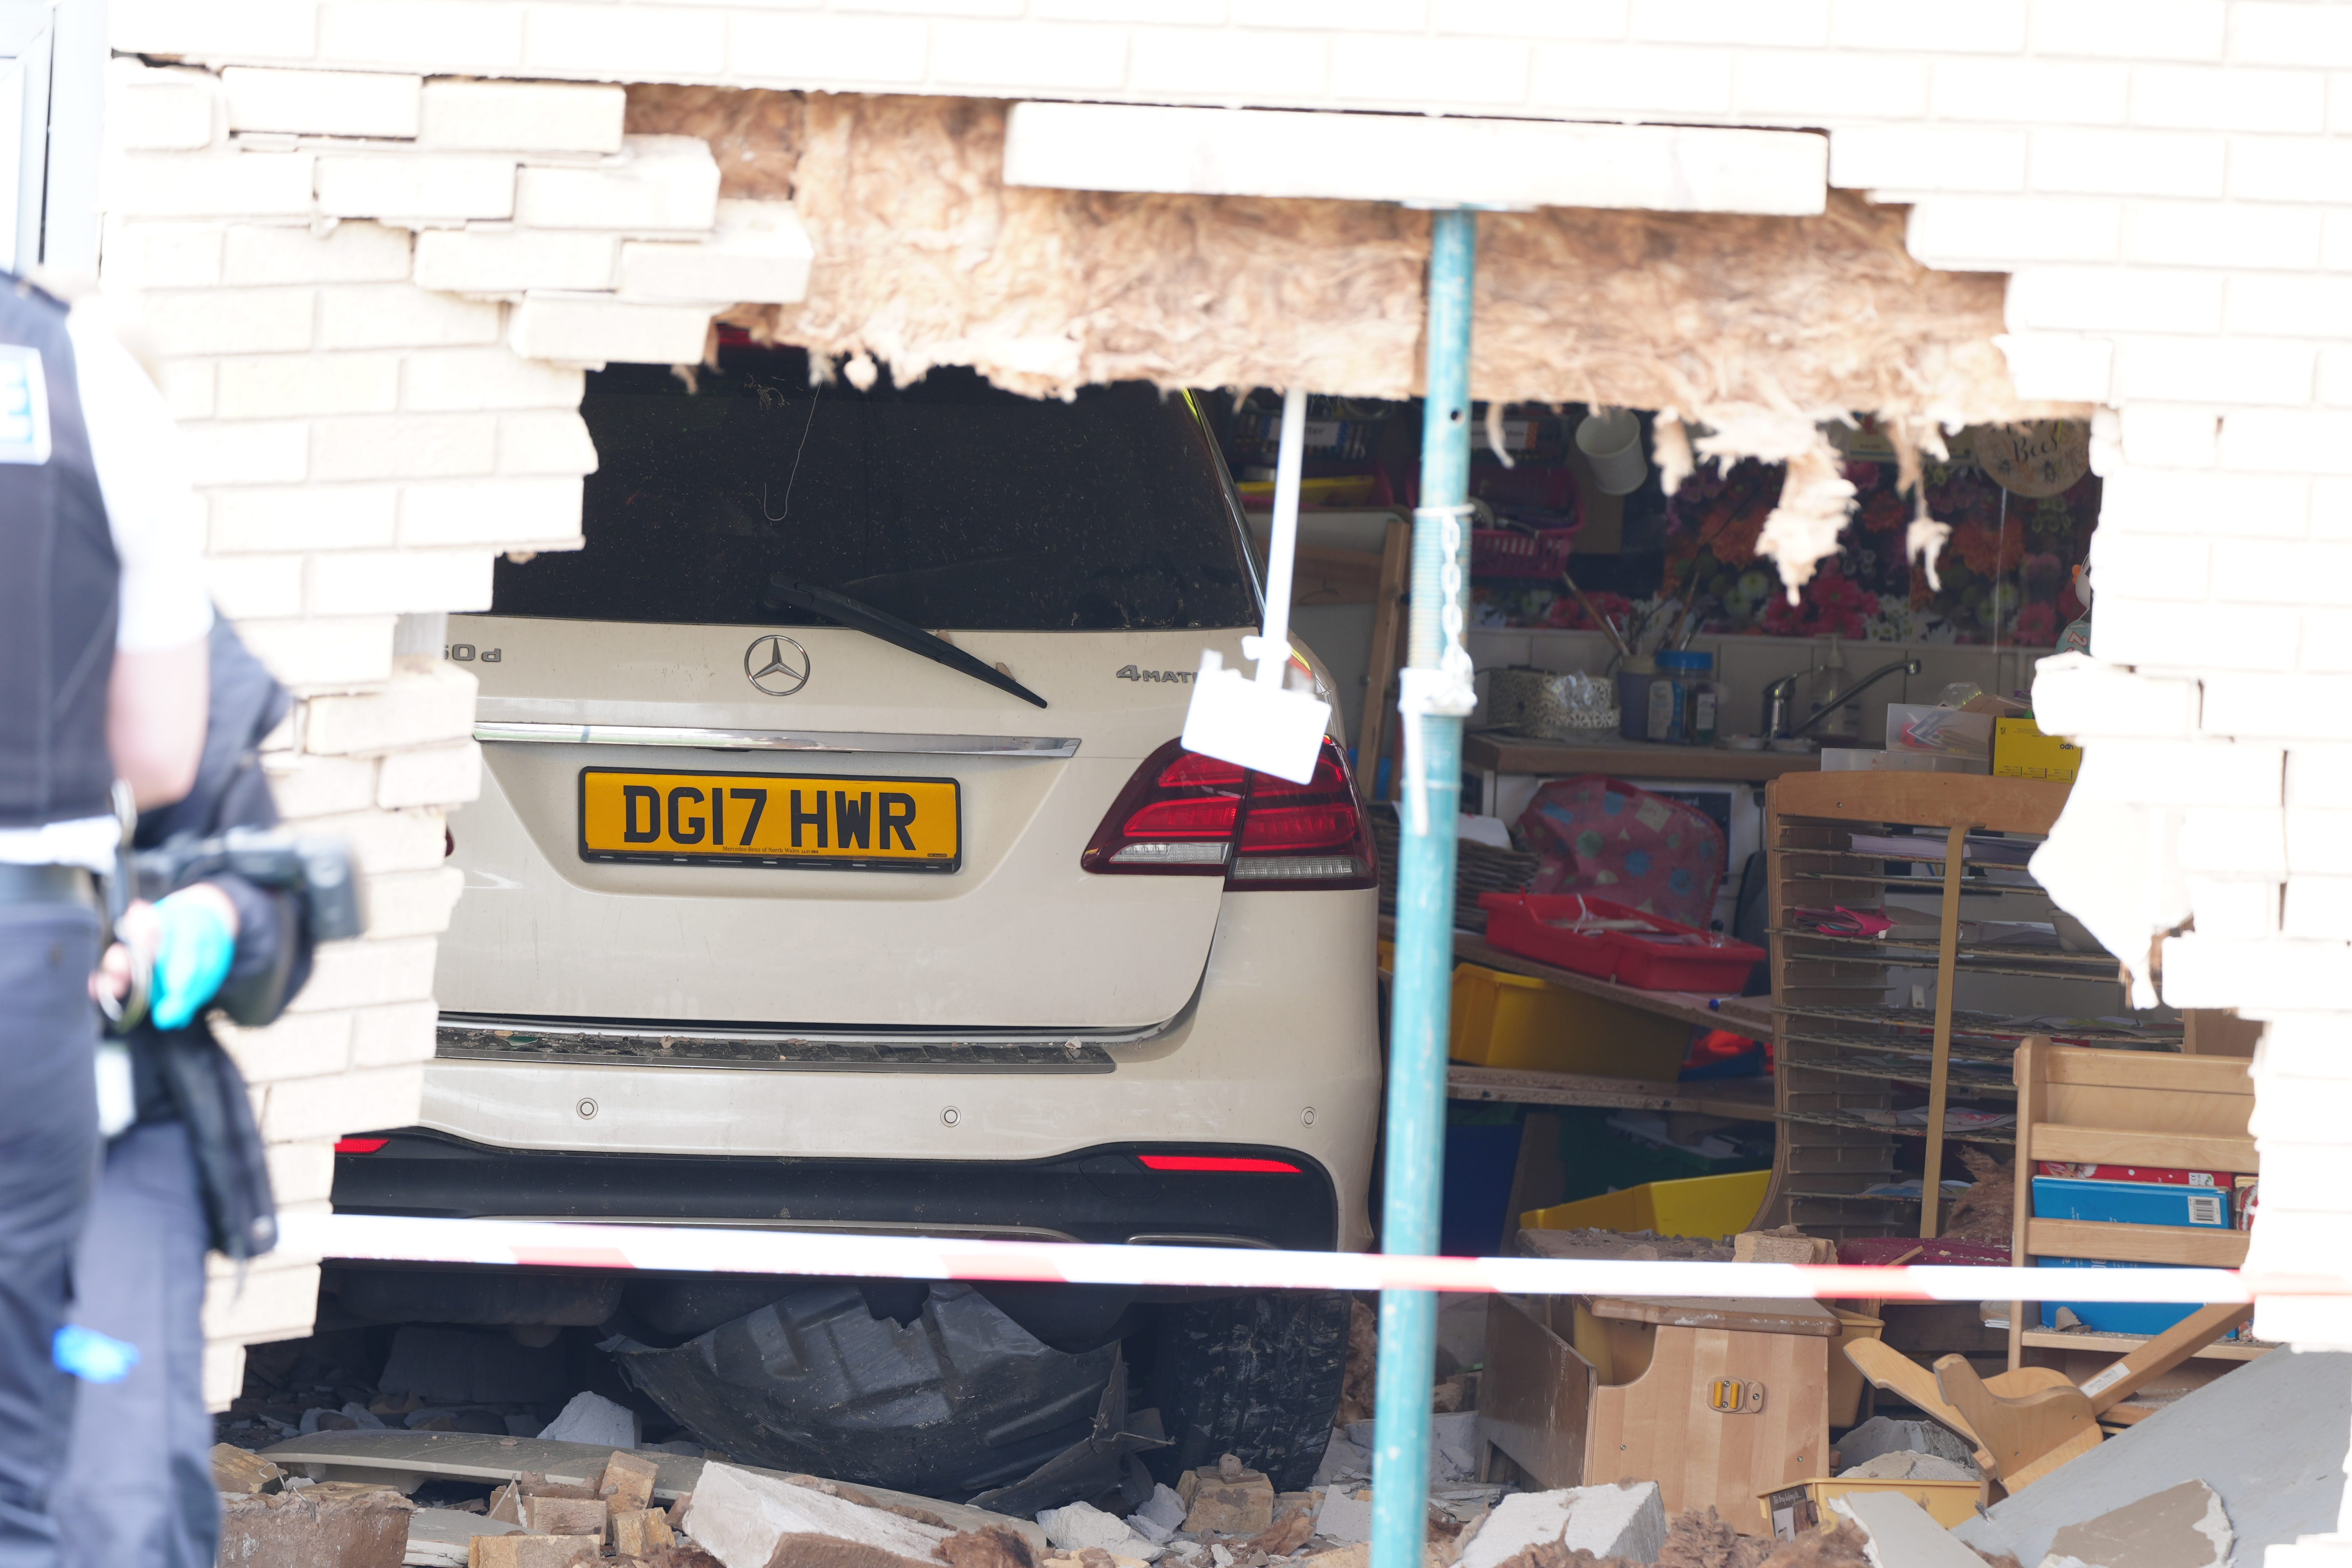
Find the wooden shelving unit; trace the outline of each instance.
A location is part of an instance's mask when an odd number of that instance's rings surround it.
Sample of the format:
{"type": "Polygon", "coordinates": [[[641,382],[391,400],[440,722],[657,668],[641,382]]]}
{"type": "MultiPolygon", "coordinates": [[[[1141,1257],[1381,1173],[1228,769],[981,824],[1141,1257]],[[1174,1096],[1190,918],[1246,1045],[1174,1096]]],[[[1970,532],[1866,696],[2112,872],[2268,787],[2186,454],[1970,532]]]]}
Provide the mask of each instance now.
{"type": "MultiPolygon", "coordinates": [[[[2249,1129],[2254,1092],[2243,1059],[2223,1057],[2130,1058],[2102,1050],[2059,1047],[2037,1037],[2019,1049],[2013,1064],[2025,1171],[2037,1160],[2259,1174],[2259,1156],[2249,1129]]],[[[2020,1181],[2014,1211],[2013,1254],[2020,1265],[2048,1258],[2219,1268],[2242,1267],[2251,1236],[2246,1229],[2097,1222],[2036,1216],[2029,1178],[2020,1181]]],[[[2132,1350],[2146,1342],[2136,1336],[2064,1331],[2042,1326],[2040,1302],[2011,1302],[2009,1362],[2012,1369],[2023,1363],[2025,1351],[2132,1350]]],[[[2268,1352],[2265,1344],[2216,1341],[2196,1353],[2206,1360],[2250,1360],[2268,1352]]],[[[2063,1289],[2064,1277],[2053,1278],[2053,1291],[2063,1289]]]]}
{"type": "MultiPolygon", "coordinates": [[[[2111,982],[2116,967],[2107,955],[1961,941],[1962,899],[2040,893],[2013,858],[2017,839],[2046,837],[2067,799],[2068,784],[1978,775],[1845,773],[1784,775],[1769,785],[1767,830],[1777,1064],[1775,1170],[1759,1225],[1797,1224],[1811,1234],[1842,1237],[1937,1232],[1940,1205],[1919,1196],[1865,1191],[1896,1183],[1896,1139],[1923,1141],[1923,1193],[1935,1194],[1948,1140],[1982,1144],[2008,1159],[2018,1142],[2012,1126],[1947,1131],[1951,1110],[2016,1111],[2011,1060],[2021,1042],[2049,1026],[1958,1007],[1955,992],[1963,974],[2111,982]],[[1937,897],[1941,926],[1934,941],[1823,935],[1794,916],[1796,909],[1882,911],[1894,892],[1937,897]],[[1896,969],[1934,971],[1934,1006],[1889,1005],[1896,969]],[[1853,848],[1856,833],[1916,838],[1917,849],[1853,848]]],[[[2179,1031],[2100,1025],[2065,1031],[2069,1042],[2108,1048],[2178,1051],[2179,1031]]]]}

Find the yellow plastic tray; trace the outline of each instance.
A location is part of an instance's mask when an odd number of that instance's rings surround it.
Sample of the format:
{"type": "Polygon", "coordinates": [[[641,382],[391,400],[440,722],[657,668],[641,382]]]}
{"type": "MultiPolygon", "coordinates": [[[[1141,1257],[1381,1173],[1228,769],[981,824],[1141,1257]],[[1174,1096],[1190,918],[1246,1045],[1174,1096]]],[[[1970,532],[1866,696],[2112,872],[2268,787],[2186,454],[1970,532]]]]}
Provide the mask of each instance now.
{"type": "Polygon", "coordinates": [[[1534,978],[1465,963],[1454,969],[1448,1054],[1453,1060],[1496,1068],[1584,1074],[1672,1083],[1679,1073],[1693,1029],[1690,1025],[1534,978]]]}
{"type": "Polygon", "coordinates": [[[1749,1226],[1761,1205],[1770,1180],[1769,1170],[1646,1184],[1631,1189],[1524,1213],[1520,1222],[1523,1228],[1549,1229],[1598,1228],[1617,1231],[1650,1230],[1664,1236],[1713,1238],[1735,1235],[1749,1226]]]}

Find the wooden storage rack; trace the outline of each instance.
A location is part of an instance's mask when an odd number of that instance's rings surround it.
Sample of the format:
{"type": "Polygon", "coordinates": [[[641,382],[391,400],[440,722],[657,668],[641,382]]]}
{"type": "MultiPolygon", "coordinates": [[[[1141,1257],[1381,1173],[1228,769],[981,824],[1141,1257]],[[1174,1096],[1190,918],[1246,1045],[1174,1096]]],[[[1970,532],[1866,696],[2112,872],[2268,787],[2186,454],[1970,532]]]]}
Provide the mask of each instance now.
{"type": "MultiPolygon", "coordinates": [[[[1925,1139],[1923,1194],[1938,1193],[1948,1110],[1955,1104],[2004,1112],[2015,1104],[2011,1058],[2029,1031],[2015,1021],[1955,1007],[1956,978],[1964,973],[2111,981],[2116,973],[2111,957],[1960,942],[1961,896],[2039,893],[2021,869],[2004,865],[2005,881],[1970,873],[1969,836],[2046,837],[2070,793],[2065,783],[1963,774],[1864,772],[1784,775],[1769,785],[1767,834],[1776,1047],[1776,1152],[1772,1181],[1758,1225],[1797,1224],[1811,1234],[1842,1237],[1937,1232],[1939,1206],[1920,1197],[1864,1191],[1895,1183],[1895,1138],[1925,1139]],[[1941,928],[1937,942],[1822,935],[1796,922],[1793,908],[1882,910],[1890,892],[1940,893],[1941,928]],[[1937,978],[1933,1009],[1885,1005],[1893,969],[1934,968],[1937,978]],[[1916,858],[1853,850],[1853,834],[1908,831],[1919,843],[1916,858]],[[1888,1124],[1905,1085],[1928,1090],[1925,1125],[1888,1124]]],[[[2179,1050],[2179,1030],[2105,1026],[2068,1031],[2069,1040],[2125,1050],[2179,1050]]],[[[2016,1136],[2009,1130],[1958,1133],[1958,1141],[2010,1148],[2016,1136]]]]}
{"type": "MultiPolygon", "coordinates": [[[[2118,1262],[2238,1268],[2247,1256],[2248,1231],[2039,1218],[2032,1214],[2031,1174],[2039,1160],[2259,1174],[2259,1160],[2249,1127],[2254,1092],[2245,1059],[2229,1057],[2156,1056],[2062,1047],[2038,1037],[2023,1043],[2014,1057],[2021,1153],[2014,1230],[2014,1259],[2024,1266],[2042,1257],[2088,1258],[2118,1262]]],[[[2145,1342],[2139,1336],[2065,1331],[2041,1327],[2037,1301],[2011,1303],[2008,1365],[2019,1368],[2027,1349],[2125,1352],[2145,1342]]],[[[2248,1360],[2265,1352],[2267,1346],[2217,1340],[2196,1353],[2208,1360],[2248,1360]]]]}

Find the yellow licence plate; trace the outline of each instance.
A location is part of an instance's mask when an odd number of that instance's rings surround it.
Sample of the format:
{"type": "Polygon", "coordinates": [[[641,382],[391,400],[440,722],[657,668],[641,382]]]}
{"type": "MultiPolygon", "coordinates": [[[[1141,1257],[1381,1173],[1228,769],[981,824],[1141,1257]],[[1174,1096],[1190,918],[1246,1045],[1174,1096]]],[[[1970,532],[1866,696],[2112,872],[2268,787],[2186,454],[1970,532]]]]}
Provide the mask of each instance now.
{"type": "Polygon", "coordinates": [[[950,872],[960,868],[960,793],[955,780],[583,769],[580,784],[580,851],[583,859],[790,868],[950,872]]]}

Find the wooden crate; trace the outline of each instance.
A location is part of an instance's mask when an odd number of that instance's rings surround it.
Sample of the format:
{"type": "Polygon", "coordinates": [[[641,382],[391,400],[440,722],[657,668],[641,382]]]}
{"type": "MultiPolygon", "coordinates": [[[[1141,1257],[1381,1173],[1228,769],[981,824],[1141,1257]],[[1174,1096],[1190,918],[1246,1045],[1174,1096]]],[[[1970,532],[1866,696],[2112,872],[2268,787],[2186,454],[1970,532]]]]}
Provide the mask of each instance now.
{"type": "Polygon", "coordinates": [[[1486,1373],[1481,1381],[1480,1435],[1547,1489],[1597,1484],[1632,1478],[1657,1480],[1667,1513],[1709,1505],[1742,1533],[1762,1533],[1754,1500],[1758,1493],[1798,1483],[1827,1468],[1827,1352],[1838,1324],[1834,1315],[1813,1302],[1612,1297],[1497,1298],[1490,1302],[1486,1373]]]}

